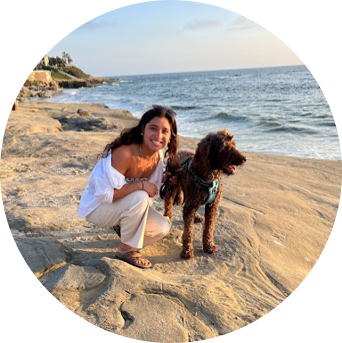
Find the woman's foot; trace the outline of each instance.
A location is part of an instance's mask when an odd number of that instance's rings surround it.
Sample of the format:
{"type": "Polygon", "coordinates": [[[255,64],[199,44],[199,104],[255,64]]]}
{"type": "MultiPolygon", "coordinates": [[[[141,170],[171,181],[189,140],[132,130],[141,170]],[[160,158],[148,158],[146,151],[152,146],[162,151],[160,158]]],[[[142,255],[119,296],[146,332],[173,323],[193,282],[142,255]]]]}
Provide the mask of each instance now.
{"type": "Polygon", "coordinates": [[[117,252],[116,255],[117,258],[130,264],[137,267],[142,268],[149,268],[152,266],[150,262],[146,259],[144,258],[138,250],[134,251],[129,251],[125,253],[121,253],[117,252]]]}
{"type": "Polygon", "coordinates": [[[145,258],[142,255],[139,250],[133,248],[125,244],[121,243],[118,248],[118,250],[116,254],[115,254],[117,258],[130,264],[141,268],[149,268],[152,266],[150,262],[145,258]]]}

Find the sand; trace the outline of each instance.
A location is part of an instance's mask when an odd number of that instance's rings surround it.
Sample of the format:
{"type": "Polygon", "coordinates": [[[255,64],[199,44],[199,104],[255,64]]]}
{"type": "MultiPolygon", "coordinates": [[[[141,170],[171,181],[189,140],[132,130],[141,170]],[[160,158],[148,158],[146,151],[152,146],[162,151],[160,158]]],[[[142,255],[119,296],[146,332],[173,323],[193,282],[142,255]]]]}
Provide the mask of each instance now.
{"type": "MultiPolygon", "coordinates": [[[[95,227],[77,216],[79,201],[97,157],[107,143],[117,136],[124,127],[133,126],[137,121],[128,111],[109,109],[102,105],[37,103],[19,103],[19,110],[11,112],[4,137],[1,159],[1,190],[8,223],[19,249],[32,271],[53,296],[79,316],[100,327],[120,335],[147,341],[168,342],[182,342],[206,339],[234,331],[265,315],[290,295],[310,272],[324,248],[334,223],[340,198],[342,171],[341,161],[303,159],[247,152],[248,162],[234,175],[223,179],[223,196],[215,233],[215,242],[220,250],[214,256],[203,253],[201,246],[202,224],[195,224],[195,258],[187,261],[180,258],[182,227],[181,207],[174,207],[174,222],[171,236],[145,249],[144,254],[155,266],[149,270],[140,270],[116,259],[114,253],[120,241],[112,230],[95,227]]],[[[181,137],[181,148],[195,148],[198,142],[181,137]]],[[[155,204],[156,209],[163,213],[163,202],[159,199],[155,204]]],[[[234,132],[237,143],[239,148],[238,133],[234,132]]]]}

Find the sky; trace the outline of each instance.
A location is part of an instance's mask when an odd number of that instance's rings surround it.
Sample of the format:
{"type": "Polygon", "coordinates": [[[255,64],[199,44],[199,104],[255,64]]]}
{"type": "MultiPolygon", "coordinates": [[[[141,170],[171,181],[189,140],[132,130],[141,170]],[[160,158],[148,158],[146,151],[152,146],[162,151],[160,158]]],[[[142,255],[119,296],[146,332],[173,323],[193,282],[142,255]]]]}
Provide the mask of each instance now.
{"type": "Polygon", "coordinates": [[[46,54],[51,57],[62,56],[63,50],[70,55],[74,65],[93,76],[116,76],[214,70],[234,69],[292,65],[302,64],[299,58],[283,43],[271,33],[252,21],[238,14],[219,7],[200,3],[184,1],[155,1],[132,5],[111,11],[88,22],[73,31],[46,54]]]}

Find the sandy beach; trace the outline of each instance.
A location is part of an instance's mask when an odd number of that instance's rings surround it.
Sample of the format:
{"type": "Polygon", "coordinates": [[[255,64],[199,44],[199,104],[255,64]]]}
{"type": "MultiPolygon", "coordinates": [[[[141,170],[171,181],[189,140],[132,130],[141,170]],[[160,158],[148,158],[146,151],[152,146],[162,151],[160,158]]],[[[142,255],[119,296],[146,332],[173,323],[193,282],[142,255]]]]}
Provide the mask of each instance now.
{"type": "MultiPolygon", "coordinates": [[[[120,241],[112,230],[95,227],[77,215],[79,201],[97,157],[107,143],[117,136],[124,127],[133,126],[138,121],[126,110],[110,109],[103,105],[39,103],[19,103],[19,110],[11,112],[5,131],[1,157],[1,191],[8,222],[18,247],[31,270],[52,295],[77,315],[102,328],[120,335],[141,340],[160,342],[183,342],[207,339],[234,331],[264,316],[290,295],[310,272],[324,248],[334,223],[339,203],[342,173],[341,161],[294,158],[258,153],[247,153],[248,163],[233,176],[223,178],[223,197],[215,232],[215,242],[219,250],[214,256],[203,253],[201,246],[202,224],[195,224],[195,258],[187,261],[180,258],[182,227],[182,207],[174,207],[174,222],[171,236],[145,249],[144,254],[155,266],[150,270],[140,270],[116,259],[114,253],[120,241]]],[[[181,137],[180,148],[196,148],[197,141],[181,137]]],[[[153,207],[163,213],[163,201],[158,199],[153,207]]],[[[235,136],[239,148],[238,133],[232,132],[235,136]]]]}

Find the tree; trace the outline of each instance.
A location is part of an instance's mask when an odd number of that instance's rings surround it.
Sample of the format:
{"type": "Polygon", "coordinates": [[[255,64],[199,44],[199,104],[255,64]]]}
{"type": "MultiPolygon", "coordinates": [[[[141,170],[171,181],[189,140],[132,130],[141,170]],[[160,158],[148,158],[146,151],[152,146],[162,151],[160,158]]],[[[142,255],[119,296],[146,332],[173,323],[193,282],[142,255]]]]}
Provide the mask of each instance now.
{"type": "Polygon", "coordinates": [[[70,65],[73,61],[70,56],[71,55],[67,54],[67,63],[70,65]]]}
{"type": "Polygon", "coordinates": [[[63,69],[65,67],[66,63],[63,59],[57,56],[58,57],[50,57],[49,60],[49,65],[52,65],[50,66],[55,67],[59,69],[63,69]]]}
{"type": "Polygon", "coordinates": [[[67,64],[71,64],[73,61],[68,53],[64,52],[62,54],[62,58],[65,62],[67,64]]]}

